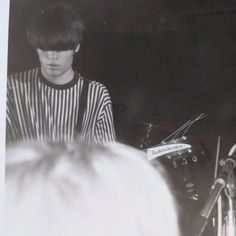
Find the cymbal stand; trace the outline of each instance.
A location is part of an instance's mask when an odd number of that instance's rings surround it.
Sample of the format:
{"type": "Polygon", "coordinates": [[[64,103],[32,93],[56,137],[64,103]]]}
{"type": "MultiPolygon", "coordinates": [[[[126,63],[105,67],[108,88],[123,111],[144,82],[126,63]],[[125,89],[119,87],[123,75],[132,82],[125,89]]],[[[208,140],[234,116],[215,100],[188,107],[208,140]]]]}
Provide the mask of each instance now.
{"type": "MultiPolygon", "coordinates": [[[[217,236],[221,236],[222,230],[222,196],[220,195],[217,201],[217,221],[215,221],[215,217],[212,218],[213,227],[214,225],[215,227],[217,223],[217,232],[216,230],[217,236]]],[[[214,181],[217,177],[218,173],[219,159],[220,153],[221,137],[219,136],[217,141],[216,156],[215,166],[214,177],[214,181]]]]}

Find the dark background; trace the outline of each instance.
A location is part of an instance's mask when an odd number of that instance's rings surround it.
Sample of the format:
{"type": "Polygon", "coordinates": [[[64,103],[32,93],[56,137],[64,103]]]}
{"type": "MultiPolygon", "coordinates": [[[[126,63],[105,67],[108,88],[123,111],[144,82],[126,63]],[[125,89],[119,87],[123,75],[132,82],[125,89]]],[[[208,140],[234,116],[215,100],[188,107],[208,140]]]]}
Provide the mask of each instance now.
{"type": "MultiPolygon", "coordinates": [[[[209,133],[214,143],[218,135],[226,135],[227,143],[233,142],[235,128],[231,124],[235,122],[236,114],[235,104],[236,66],[235,54],[236,50],[236,3],[232,0],[222,0],[217,2],[209,0],[181,0],[177,2],[173,0],[99,0],[72,0],[83,18],[86,26],[86,35],[79,54],[75,59],[74,67],[89,78],[100,81],[106,85],[109,90],[114,106],[114,113],[115,123],[118,140],[133,145],[138,145],[146,127],[146,123],[156,124],[154,132],[161,128],[164,132],[162,136],[151,141],[155,144],[173,131],[197,113],[205,113],[209,116],[199,124],[195,124],[202,138],[209,133]],[[229,131],[233,134],[227,135],[229,131]]],[[[38,65],[37,57],[26,41],[25,34],[25,26],[36,9],[53,2],[44,0],[11,0],[10,7],[9,49],[8,68],[9,73],[25,70],[38,65]]]]}
{"type": "MultiPolygon", "coordinates": [[[[199,112],[207,114],[207,118],[197,122],[190,128],[189,133],[201,141],[206,151],[207,167],[199,170],[196,179],[202,175],[201,183],[213,180],[214,160],[216,149],[217,137],[221,136],[221,148],[220,157],[225,157],[229,149],[235,141],[236,121],[236,14],[236,5],[235,0],[159,0],[72,0],[85,22],[86,30],[85,38],[79,53],[74,62],[74,68],[87,77],[102,82],[108,88],[114,105],[114,115],[116,132],[119,141],[138,147],[140,146],[145,138],[149,139],[144,145],[149,146],[157,144],[163,139],[199,112]]],[[[9,47],[8,68],[9,74],[38,66],[37,56],[25,39],[25,26],[36,9],[53,2],[44,0],[11,0],[10,7],[9,47]]],[[[209,190],[207,183],[205,193],[209,190]]]]}

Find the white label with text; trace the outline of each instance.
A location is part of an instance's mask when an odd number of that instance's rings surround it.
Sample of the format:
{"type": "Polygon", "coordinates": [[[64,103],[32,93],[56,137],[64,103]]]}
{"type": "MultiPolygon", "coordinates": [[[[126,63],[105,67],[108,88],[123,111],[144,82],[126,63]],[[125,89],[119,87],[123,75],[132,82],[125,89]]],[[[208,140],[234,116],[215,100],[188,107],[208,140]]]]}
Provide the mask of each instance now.
{"type": "Polygon", "coordinates": [[[177,144],[168,144],[160,146],[152,147],[147,149],[147,159],[149,160],[153,160],[151,159],[157,158],[161,156],[169,154],[173,152],[177,152],[186,149],[190,149],[191,147],[191,145],[183,143],[179,143],[177,144]]]}

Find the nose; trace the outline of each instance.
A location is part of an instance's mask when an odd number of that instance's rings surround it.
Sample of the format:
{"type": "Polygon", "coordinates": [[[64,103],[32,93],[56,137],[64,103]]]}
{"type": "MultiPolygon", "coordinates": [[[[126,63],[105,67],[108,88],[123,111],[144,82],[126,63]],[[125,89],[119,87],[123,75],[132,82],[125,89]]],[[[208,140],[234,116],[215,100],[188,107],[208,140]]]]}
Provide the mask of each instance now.
{"type": "Polygon", "coordinates": [[[53,59],[58,59],[58,52],[56,51],[48,51],[47,54],[48,58],[53,59]]]}

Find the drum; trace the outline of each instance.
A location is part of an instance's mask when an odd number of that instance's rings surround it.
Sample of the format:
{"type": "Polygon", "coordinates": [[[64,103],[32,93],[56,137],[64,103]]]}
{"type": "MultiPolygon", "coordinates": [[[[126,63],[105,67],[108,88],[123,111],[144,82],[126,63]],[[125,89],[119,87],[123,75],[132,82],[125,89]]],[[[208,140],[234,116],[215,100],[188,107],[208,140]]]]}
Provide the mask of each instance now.
{"type": "Polygon", "coordinates": [[[170,177],[173,187],[178,197],[183,198],[194,200],[199,200],[203,199],[205,194],[201,193],[200,187],[205,180],[200,177],[202,177],[201,172],[204,172],[204,168],[206,161],[206,155],[204,147],[200,141],[196,138],[192,136],[183,136],[183,137],[166,142],[163,142],[160,144],[147,149],[147,158],[153,162],[157,161],[162,163],[170,177]]]}

